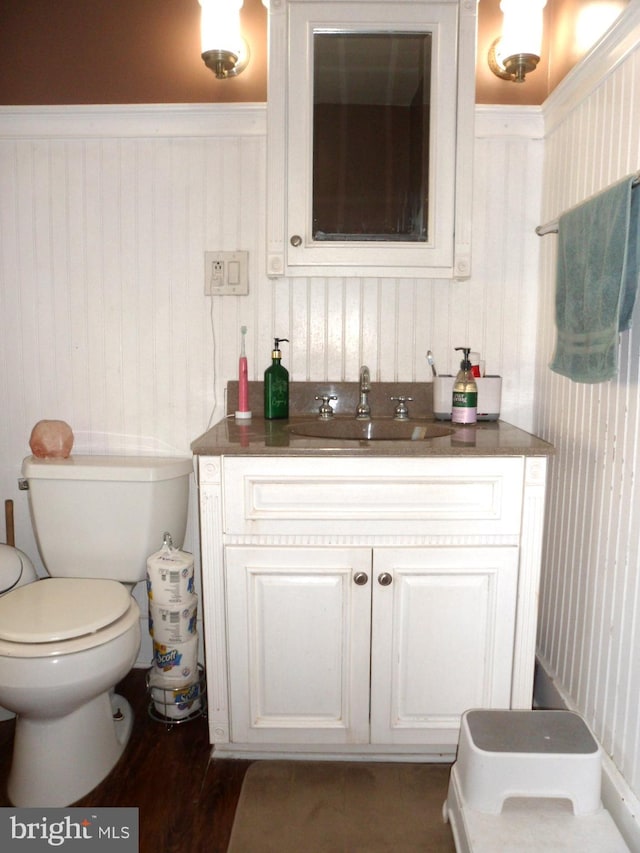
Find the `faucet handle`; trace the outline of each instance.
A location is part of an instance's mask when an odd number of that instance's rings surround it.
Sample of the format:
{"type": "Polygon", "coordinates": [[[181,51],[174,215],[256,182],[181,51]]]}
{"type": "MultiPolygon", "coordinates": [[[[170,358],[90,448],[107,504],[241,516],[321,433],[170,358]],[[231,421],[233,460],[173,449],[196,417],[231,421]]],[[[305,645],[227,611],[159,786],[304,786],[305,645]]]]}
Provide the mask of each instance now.
{"type": "Polygon", "coordinates": [[[314,399],[323,401],[318,411],[321,419],[328,419],[334,416],[334,412],[331,406],[330,401],[338,399],[336,395],[316,395],[314,399]]]}
{"type": "Polygon", "coordinates": [[[413,401],[413,398],[409,396],[393,396],[389,399],[398,403],[394,411],[394,420],[405,420],[409,419],[409,414],[406,402],[413,401]]]}

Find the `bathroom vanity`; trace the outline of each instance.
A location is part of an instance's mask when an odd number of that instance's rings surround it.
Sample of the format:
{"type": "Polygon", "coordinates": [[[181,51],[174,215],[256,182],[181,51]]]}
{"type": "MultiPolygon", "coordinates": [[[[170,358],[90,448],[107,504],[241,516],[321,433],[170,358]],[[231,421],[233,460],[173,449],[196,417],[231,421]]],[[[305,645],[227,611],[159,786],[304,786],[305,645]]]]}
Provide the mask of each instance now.
{"type": "Polygon", "coordinates": [[[424,430],[413,440],[354,440],[296,434],[295,430],[317,418],[310,411],[287,421],[222,421],[193,443],[199,480],[203,600],[210,737],[218,755],[291,754],[439,759],[455,754],[461,713],[470,708],[531,708],[547,458],[554,448],[538,438],[499,420],[462,428],[447,424],[448,434],[429,438],[429,421],[415,420],[424,430]]]}

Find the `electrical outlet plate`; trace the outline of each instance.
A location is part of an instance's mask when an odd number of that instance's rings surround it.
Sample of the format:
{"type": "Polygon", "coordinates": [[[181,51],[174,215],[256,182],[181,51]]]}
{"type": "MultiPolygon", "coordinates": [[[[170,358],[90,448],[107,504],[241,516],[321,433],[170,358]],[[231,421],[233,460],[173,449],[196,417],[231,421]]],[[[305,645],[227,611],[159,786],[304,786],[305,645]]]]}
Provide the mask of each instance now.
{"type": "Polygon", "coordinates": [[[248,251],[224,252],[207,252],[205,254],[205,295],[211,296],[228,295],[248,295],[248,251]]]}

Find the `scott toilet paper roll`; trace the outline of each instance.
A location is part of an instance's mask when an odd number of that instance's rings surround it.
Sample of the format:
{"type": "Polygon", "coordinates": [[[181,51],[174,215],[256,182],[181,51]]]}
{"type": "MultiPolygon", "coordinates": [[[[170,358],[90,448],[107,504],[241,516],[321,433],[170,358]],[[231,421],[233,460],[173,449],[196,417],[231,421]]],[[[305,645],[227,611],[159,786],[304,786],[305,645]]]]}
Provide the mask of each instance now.
{"type": "Polygon", "coordinates": [[[178,720],[184,719],[200,709],[202,705],[201,691],[203,690],[203,681],[199,679],[183,685],[175,686],[176,682],[168,679],[152,670],[149,679],[150,692],[156,711],[165,718],[178,720]]]}
{"type": "Polygon", "coordinates": [[[197,609],[198,599],[197,595],[192,595],[189,601],[181,604],[161,604],[152,599],[149,603],[149,634],[159,643],[170,646],[184,643],[195,635],[197,631],[197,609]]]}
{"type": "Polygon", "coordinates": [[[158,674],[162,674],[165,678],[186,681],[194,677],[197,670],[198,646],[198,635],[196,634],[183,643],[170,644],[160,643],[154,638],[153,645],[153,664],[158,674]]]}
{"type": "Polygon", "coordinates": [[[172,547],[170,537],[165,542],[160,550],[149,557],[147,561],[147,571],[146,575],[148,596],[150,601],[163,605],[176,604],[188,604],[195,592],[194,571],[194,559],[190,553],[172,547]]]}

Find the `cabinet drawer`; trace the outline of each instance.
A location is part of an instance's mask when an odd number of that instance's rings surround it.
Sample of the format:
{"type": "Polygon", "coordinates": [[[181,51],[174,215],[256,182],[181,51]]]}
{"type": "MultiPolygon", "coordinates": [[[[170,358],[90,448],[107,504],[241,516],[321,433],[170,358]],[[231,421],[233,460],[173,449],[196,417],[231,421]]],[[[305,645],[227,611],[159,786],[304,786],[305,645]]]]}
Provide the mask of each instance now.
{"type": "Polygon", "coordinates": [[[522,502],[524,457],[448,457],[412,459],[371,458],[367,459],[267,457],[223,457],[224,533],[240,535],[280,534],[349,535],[450,535],[455,537],[519,533],[522,502]]]}

